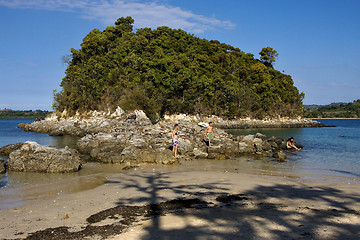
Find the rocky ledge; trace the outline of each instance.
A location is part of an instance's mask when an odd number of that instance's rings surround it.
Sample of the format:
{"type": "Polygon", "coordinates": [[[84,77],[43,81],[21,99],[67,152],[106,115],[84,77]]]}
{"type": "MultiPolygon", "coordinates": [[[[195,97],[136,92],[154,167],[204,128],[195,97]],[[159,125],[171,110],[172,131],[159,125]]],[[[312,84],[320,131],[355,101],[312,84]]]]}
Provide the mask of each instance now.
{"type": "MultiPolygon", "coordinates": [[[[222,128],[238,128],[242,124],[242,128],[252,126],[270,126],[279,127],[280,122],[284,126],[317,126],[321,126],[320,123],[304,119],[298,119],[290,121],[265,121],[253,120],[228,121],[214,116],[202,119],[198,116],[177,115],[167,116],[161,121],[153,125],[142,111],[136,111],[127,114],[121,108],[117,108],[115,112],[90,112],[69,117],[64,112],[61,117],[53,115],[42,121],[37,121],[30,124],[20,124],[19,127],[27,131],[46,133],[53,135],[72,135],[81,137],[77,144],[78,150],[86,159],[98,161],[102,163],[119,163],[131,168],[140,164],[177,164],[181,160],[189,160],[195,158],[220,159],[227,159],[243,155],[257,155],[268,156],[283,160],[287,157],[283,151],[285,147],[285,141],[274,137],[267,137],[261,134],[242,136],[234,136],[225,132],[222,128]],[[172,151],[171,134],[175,123],[179,124],[179,158],[175,159],[172,151]],[[205,122],[213,121],[215,124],[214,137],[209,148],[208,139],[204,139],[205,122]]],[[[16,146],[7,146],[7,149],[16,149],[16,146]]],[[[12,170],[20,168],[11,167],[12,170]]]]}
{"type": "Polygon", "coordinates": [[[48,146],[42,146],[35,142],[28,141],[21,146],[21,148],[10,153],[7,166],[7,169],[11,171],[41,172],[49,172],[53,173],[58,172],[64,173],[65,172],[75,172],[80,170],[81,166],[80,155],[77,150],[68,148],[58,149],[48,146]]]}
{"type": "Polygon", "coordinates": [[[321,123],[310,119],[300,118],[292,119],[284,118],[263,120],[251,119],[242,119],[228,120],[215,116],[204,117],[198,116],[190,116],[183,114],[165,116],[163,120],[154,125],[150,121],[142,110],[136,110],[128,114],[119,107],[112,114],[110,111],[106,112],[91,111],[82,114],[78,113],[74,116],[68,117],[65,110],[60,116],[53,114],[44,120],[31,123],[27,123],[19,124],[18,127],[28,131],[44,133],[54,136],[70,135],[83,137],[88,134],[107,133],[131,131],[140,127],[151,126],[155,127],[169,122],[183,124],[183,123],[196,125],[200,122],[207,122],[212,121],[217,129],[236,129],[259,128],[292,128],[315,127],[326,127],[321,123]]]}
{"type": "Polygon", "coordinates": [[[290,119],[286,119],[288,118],[283,119],[279,118],[279,119],[260,120],[254,119],[250,119],[228,120],[221,120],[216,123],[216,126],[220,128],[227,129],[239,129],[260,128],[294,128],[317,127],[326,127],[325,125],[319,122],[309,119],[304,118],[290,119]]]}

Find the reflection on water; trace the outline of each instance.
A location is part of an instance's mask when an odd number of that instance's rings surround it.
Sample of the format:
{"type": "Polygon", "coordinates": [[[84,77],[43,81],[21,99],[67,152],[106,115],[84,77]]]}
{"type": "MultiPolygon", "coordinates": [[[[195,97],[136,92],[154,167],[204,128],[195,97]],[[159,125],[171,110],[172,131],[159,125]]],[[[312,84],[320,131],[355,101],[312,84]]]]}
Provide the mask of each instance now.
{"type": "Polygon", "coordinates": [[[64,136],[54,136],[50,138],[50,142],[49,145],[59,148],[64,148],[67,146],[72,148],[77,149],[77,141],[81,138],[79,137],[66,135],[64,136]]]}
{"type": "Polygon", "coordinates": [[[15,207],[24,204],[29,201],[50,198],[58,195],[71,193],[88,190],[104,184],[106,181],[106,173],[115,172],[121,172],[121,165],[104,165],[97,163],[86,163],[81,171],[74,173],[44,173],[22,172],[8,172],[1,178],[0,185],[3,185],[0,189],[0,194],[1,198],[0,203],[0,210],[3,209],[15,207]]]}
{"type": "MultiPolygon", "coordinates": [[[[9,181],[5,187],[0,188],[0,209],[11,208],[25,204],[30,201],[41,199],[53,198],[59,195],[83,191],[94,188],[103,184],[106,182],[106,177],[114,173],[126,173],[134,170],[126,171],[122,169],[125,165],[115,164],[103,164],[93,162],[86,163],[81,171],[76,173],[57,174],[55,173],[36,173],[10,172],[3,177],[2,181],[9,181]]],[[[140,167],[135,170],[158,171],[166,170],[169,171],[205,171],[234,172],[261,175],[286,177],[296,179],[308,179],[329,180],[353,182],[360,182],[360,178],[341,177],[337,177],[321,170],[310,172],[303,172],[299,171],[299,162],[295,161],[280,162],[268,157],[254,156],[246,156],[224,160],[194,159],[190,161],[182,161],[181,165],[164,166],[160,165],[149,165],[140,167]]]]}

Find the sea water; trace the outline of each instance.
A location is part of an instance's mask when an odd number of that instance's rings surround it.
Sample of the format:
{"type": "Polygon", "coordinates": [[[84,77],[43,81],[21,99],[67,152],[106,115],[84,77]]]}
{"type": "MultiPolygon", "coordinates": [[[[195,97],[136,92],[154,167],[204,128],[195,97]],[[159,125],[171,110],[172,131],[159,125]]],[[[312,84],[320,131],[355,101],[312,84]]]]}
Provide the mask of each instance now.
{"type": "MultiPolygon", "coordinates": [[[[0,210],[21,205],[28,201],[42,199],[62,194],[87,190],[103,184],[106,180],[105,176],[101,175],[101,171],[95,163],[92,163],[83,168],[81,171],[74,173],[43,173],[21,172],[14,172],[10,171],[4,174],[0,174],[0,210]]],[[[75,148],[78,138],[69,136],[50,136],[46,134],[27,132],[22,129],[17,128],[19,123],[30,123],[34,119],[0,119],[0,147],[21,142],[34,141],[42,145],[48,145],[60,148],[67,146],[75,148]]],[[[8,159],[5,156],[0,158],[8,159]]]]}
{"type": "Polygon", "coordinates": [[[59,147],[72,146],[70,147],[76,146],[76,138],[68,136],[49,136],[46,134],[37,133],[33,132],[27,132],[22,129],[17,128],[18,124],[23,123],[30,123],[34,121],[34,119],[0,119],[0,147],[7,146],[5,145],[29,141],[34,141],[42,145],[49,145],[59,147]]]}
{"type": "Polygon", "coordinates": [[[301,144],[305,147],[299,151],[293,151],[287,152],[287,160],[281,163],[277,163],[266,161],[262,161],[264,166],[272,165],[277,167],[279,171],[283,170],[305,174],[317,174],[340,177],[354,178],[356,179],[360,177],[360,119],[314,119],[328,126],[334,126],[336,127],[313,128],[300,128],[278,129],[260,129],[230,130],[229,132],[235,135],[241,135],[254,134],[259,132],[268,136],[274,136],[285,139],[293,136],[297,144],[301,144]]]}

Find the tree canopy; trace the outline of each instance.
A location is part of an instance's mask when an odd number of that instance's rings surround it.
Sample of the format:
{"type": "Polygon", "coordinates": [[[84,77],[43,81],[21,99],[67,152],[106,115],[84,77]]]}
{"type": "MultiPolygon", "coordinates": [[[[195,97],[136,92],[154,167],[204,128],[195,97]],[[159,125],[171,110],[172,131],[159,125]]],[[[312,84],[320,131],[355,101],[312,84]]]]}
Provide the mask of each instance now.
{"type": "Polygon", "coordinates": [[[268,46],[268,47],[263,48],[259,53],[260,57],[260,61],[266,65],[267,66],[273,68],[273,64],[278,56],[278,55],[277,51],[272,48],[268,46]]]}
{"type": "Polygon", "coordinates": [[[156,29],[144,28],[133,31],[134,20],[130,17],[117,19],[115,26],[110,26],[102,31],[95,29],[89,32],[84,38],[80,49],[70,49],[71,55],[66,71],[66,75],[61,82],[62,91],[54,93],[54,109],[58,111],[66,110],[70,112],[93,110],[111,110],[119,106],[126,110],[142,109],[154,121],[167,113],[213,114],[229,118],[240,117],[250,117],[257,118],[287,116],[297,116],[302,114],[302,101],[304,94],[299,92],[290,76],[268,67],[261,61],[254,58],[253,54],[243,52],[239,49],[215,40],[208,40],[199,38],[180,29],[173,29],[163,26],[156,29]]]}

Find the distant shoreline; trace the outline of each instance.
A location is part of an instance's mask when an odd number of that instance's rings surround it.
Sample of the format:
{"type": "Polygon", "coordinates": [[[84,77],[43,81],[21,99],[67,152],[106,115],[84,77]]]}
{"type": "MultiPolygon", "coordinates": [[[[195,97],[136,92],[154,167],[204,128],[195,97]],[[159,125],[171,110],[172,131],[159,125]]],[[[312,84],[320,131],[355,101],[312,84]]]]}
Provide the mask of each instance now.
{"type": "Polygon", "coordinates": [[[308,119],[318,120],[322,119],[329,120],[334,119],[339,120],[354,119],[360,119],[360,118],[310,118],[308,119]]]}
{"type": "Polygon", "coordinates": [[[21,110],[3,109],[5,110],[0,110],[0,119],[33,119],[38,118],[43,119],[50,115],[52,113],[51,111],[43,110],[21,110]]]}

